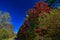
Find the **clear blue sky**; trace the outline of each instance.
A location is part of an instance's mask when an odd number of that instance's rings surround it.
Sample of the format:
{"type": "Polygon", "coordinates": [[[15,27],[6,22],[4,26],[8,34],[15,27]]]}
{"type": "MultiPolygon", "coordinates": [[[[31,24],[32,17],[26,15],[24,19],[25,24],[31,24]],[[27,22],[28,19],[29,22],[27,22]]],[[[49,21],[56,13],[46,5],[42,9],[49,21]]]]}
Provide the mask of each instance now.
{"type": "Polygon", "coordinates": [[[11,17],[11,21],[14,27],[14,32],[17,32],[22,24],[23,24],[25,18],[26,12],[28,9],[32,8],[36,1],[37,2],[40,0],[0,0],[0,10],[4,12],[6,11],[10,13],[11,17]]]}
{"type": "Polygon", "coordinates": [[[0,10],[4,12],[5,12],[5,11],[10,13],[11,17],[11,21],[14,27],[14,32],[17,32],[20,27],[23,23],[25,18],[26,12],[29,8],[32,8],[34,3],[40,0],[0,0],[0,10]]]}

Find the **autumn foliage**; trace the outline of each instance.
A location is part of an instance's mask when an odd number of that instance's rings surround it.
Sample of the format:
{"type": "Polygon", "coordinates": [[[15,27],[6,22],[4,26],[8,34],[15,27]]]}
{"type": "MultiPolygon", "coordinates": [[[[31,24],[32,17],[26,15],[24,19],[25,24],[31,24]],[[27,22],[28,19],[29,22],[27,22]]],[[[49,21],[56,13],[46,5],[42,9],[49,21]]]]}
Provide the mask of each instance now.
{"type": "Polygon", "coordinates": [[[49,13],[50,11],[50,7],[48,7],[48,3],[45,3],[41,1],[36,3],[35,4],[33,8],[32,10],[31,8],[31,12],[34,13],[38,13],[43,12],[41,13],[45,12],[49,13]]]}
{"type": "Polygon", "coordinates": [[[18,34],[17,34],[17,36],[20,40],[56,40],[57,39],[59,40],[60,34],[59,34],[60,32],[59,31],[60,31],[60,18],[59,18],[60,17],[60,14],[59,14],[60,12],[59,11],[60,9],[58,8],[58,9],[52,9],[50,7],[48,7],[48,3],[44,3],[43,1],[40,1],[40,2],[35,3],[34,7],[31,9],[29,9],[26,16],[26,18],[24,23],[22,26],[19,30],[18,34]],[[55,34],[57,34],[56,36],[55,34]],[[56,32],[58,32],[56,33],[56,32]]]}

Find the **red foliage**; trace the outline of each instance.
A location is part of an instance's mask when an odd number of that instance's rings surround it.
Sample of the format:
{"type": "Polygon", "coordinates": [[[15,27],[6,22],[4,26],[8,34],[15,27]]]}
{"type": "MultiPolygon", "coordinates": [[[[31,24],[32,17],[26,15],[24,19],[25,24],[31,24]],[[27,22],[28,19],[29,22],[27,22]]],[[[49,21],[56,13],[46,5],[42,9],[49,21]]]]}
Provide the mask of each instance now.
{"type": "Polygon", "coordinates": [[[41,28],[36,28],[35,31],[37,33],[38,33],[43,29],[41,28]]]}
{"type": "Polygon", "coordinates": [[[31,11],[34,13],[43,12],[41,13],[45,12],[49,13],[50,12],[50,8],[48,7],[48,3],[45,3],[41,1],[39,2],[37,2],[34,6],[33,10],[31,11]]]}
{"type": "Polygon", "coordinates": [[[36,31],[34,32],[39,33],[40,31],[40,29],[38,28],[34,30],[36,31]]]}

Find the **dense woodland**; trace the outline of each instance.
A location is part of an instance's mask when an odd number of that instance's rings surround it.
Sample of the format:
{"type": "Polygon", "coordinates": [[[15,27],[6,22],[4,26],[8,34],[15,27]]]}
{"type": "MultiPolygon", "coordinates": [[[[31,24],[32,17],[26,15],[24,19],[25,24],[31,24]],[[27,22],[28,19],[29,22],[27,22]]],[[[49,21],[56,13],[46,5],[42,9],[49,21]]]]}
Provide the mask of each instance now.
{"type": "Polygon", "coordinates": [[[27,13],[25,21],[21,27],[18,32],[17,37],[19,40],[60,40],[60,7],[54,8],[51,7],[51,5],[47,5],[49,4],[45,2],[50,2],[50,3],[54,4],[55,1],[53,0],[46,0],[48,1],[44,2],[41,0],[39,1],[41,2],[37,2],[34,6],[34,7],[28,10],[27,13]]]}

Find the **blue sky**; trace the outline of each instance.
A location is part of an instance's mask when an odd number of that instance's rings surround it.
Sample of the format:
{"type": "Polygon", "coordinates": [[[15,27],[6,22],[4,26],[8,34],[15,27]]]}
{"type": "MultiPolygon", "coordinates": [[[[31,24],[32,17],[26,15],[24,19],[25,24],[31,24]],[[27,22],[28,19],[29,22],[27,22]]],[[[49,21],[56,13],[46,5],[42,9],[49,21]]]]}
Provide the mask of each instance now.
{"type": "Polygon", "coordinates": [[[23,23],[25,19],[26,11],[31,8],[32,8],[35,2],[40,1],[38,0],[0,0],[0,10],[4,12],[9,12],[11,16],[11,23],[13,24],[14,28],[14,32],[17,32],[20,27],[23,23]]]}
{"type": "Polygon", "coordinates": [[[14,28],[14,32],[17,32],[23,23],[25,19],[26,11],[31,8],[32,8],[36,1],[37,2],[40,0],[0,0],[0,10],[4,12],[9,12],[11,16],[11,23],[13,24],[14,28]]]}

